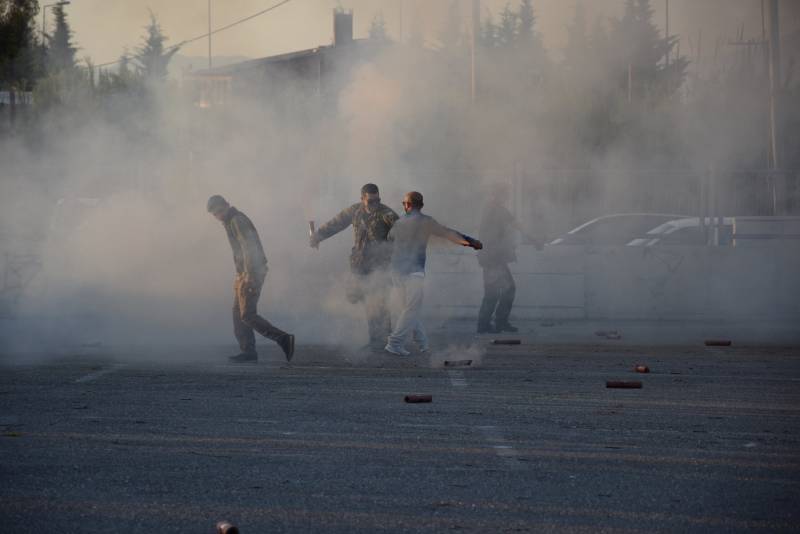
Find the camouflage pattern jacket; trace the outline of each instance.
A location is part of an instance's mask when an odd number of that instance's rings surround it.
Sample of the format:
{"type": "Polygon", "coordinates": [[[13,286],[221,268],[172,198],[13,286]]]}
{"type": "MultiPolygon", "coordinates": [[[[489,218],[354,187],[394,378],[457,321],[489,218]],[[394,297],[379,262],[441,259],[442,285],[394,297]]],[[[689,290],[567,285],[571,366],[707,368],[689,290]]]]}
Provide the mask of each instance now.
{"type": "Polygon", "coordinates": [[[233,252],[233,256],[237,274],[247,273],[256,276],[267,275],[267,261],[257,232],[253,224],[247,216],[235,208],[231,207],[223,223],[233,252]]]}
{"type": "Polygon", "coordinates": [[[388,233],[399,216],[390,208],[382,204],[371,207],[369,212],[362,203],[356,203],[342,211],[328,222],[319,227],[317,233],[321,241],[326,239],[345,229],[352,224],[354,232],[354,245],[352,249],[350,260],[351,272],[358,274],[368,274],[377,269],[386,269],[390,261],[392,246],[387,240],[388,233]]]}

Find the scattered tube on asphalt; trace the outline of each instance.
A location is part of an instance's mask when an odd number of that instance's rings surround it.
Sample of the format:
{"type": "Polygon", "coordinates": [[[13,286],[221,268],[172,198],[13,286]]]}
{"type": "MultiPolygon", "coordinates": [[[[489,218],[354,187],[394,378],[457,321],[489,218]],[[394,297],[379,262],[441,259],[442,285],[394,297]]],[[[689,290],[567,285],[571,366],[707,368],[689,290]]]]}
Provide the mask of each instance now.
{"type": "Polygon", "coordinates": [[[237,527],[226,521],[222,521],[217,524],[217,530],[218,534],[239,534],[239,530],[237,527]]]}
{"type": "Polygon", "coordinates": [[[521,340],[517,339],[496,339],[491,342],[495,345],[519,345],[521,344],[521,340]]]}
{"type": "Polygon", "coordinates": [[[606,381],[606,388],[636,389],[642,389],[642,382],[638,381],[606,381]]]}

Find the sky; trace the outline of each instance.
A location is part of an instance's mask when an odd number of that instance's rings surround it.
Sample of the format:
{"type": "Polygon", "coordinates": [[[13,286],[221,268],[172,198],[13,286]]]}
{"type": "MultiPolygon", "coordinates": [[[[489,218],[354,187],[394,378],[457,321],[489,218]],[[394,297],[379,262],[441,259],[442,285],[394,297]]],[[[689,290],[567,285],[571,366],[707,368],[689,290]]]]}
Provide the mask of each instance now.
{"type": "MultiPolygon", "coordinates": [[[[338,6],[354,10],[355,37],[365,37],[374,16],[383,14],[391,38],[398,39],[401,25],[406,36],[412,26],[420,26],[428,42],[435,42],[451,0],[292,0],[273,11],[212,37],[212,55],[258,57],[303,49],[330,43],[332,38],[331,10],[338,6]]],[[[209,0],[73,0],[66,8],[81,58],[90,57],[95,64],[116,60],[127,50],[133,53],[140,44],[151,11],[156,14],[170,45],[207,32],[209,0]]],[[[739,27],[744,25],[745,37],[759,37],[761,33],[761,0],[670,0],[670,32],[682,36],[681,53],[692,54],[700,29],[706,52],[719,40],[726,42],[734,37],[739,27]]],[[[539,30],[543,35],[545,44],[556,56],[566,40],[566,29],[573,15],[577,0],[533,0],[539,30]]],[[[212,27],[219,27],[274,5],[278,0],[211,0],[212,27]]],[[[587,9],[589,21],[617,16],[621,13],[625,0],[582,0],[587,9]]],[[[781,24],[784,31],[800,28],[800,3],[795,0],[781,0],[781,24]]],[[[516,8],[517,0],[481,0],[482,13],[492,12],[496,17],[507,3],[516,8]]],[[[185,46],[180,53],[189,56],[207,56],[209,43],[205,39],[185,46]]],[[[666,0],[652,0],[656,22],[663,32],[666,0]]],[[[470,11],[470,0],[460,0],[465,19],[470,11]]],[[[52,23],[52,14],[48,13],[48,22],[52,23]]]]}

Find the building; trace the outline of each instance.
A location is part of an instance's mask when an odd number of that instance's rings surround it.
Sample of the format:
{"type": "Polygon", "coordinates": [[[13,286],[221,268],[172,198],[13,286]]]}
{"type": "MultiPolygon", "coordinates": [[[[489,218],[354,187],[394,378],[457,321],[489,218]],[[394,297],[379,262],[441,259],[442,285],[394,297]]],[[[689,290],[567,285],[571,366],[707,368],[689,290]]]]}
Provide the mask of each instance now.
{"type": "Polygon", "coordinates": [[[353,68],[360,63],[369,59],[375,52],[375,43],[367,39],[353,39],[353,12],[335,8],[333,15],[333,43],[299,51],[256,59],[216,68],[207,69],[185,75],[184,82],[194,104],[200,108],[220,107],[239,100],[256,100],[285,109],[291,109],[293,104],[304,105],[315,99],[322,103],[335,103],[340,92],[348,81],[353,68]]]}

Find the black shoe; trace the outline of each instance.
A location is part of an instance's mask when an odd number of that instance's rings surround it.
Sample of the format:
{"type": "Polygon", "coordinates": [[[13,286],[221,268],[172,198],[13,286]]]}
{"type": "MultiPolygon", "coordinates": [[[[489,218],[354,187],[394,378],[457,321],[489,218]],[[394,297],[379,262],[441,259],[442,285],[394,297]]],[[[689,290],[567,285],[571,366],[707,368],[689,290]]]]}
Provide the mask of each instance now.
{"type": "Polygon", "coordinates": [[[500,331],[496,329],[490,324],[488,325],[478,325],[477,330],[477,334],[495,334],[499,332],[500,331]]]}
{"type": "Polygon", "coordinates": [[[516,333],[519,329],[515,327],[509,323],[505,323],[505,324],[498,325],[496,326],[496,330],[498,333],[503,332],[516,333]]]}
{"type": "Polygon", "coordinates": [[[286,334],[280,338],[277,342],[278,344],[285,354],[287,362],[290,362],[293,356],[295,348],[295,336],[292,334],[286,334]]]}
{"type": "Polygon", "coordinates": [[[233,356],[231,356],[228,358],[230,362],[235,363],[257,363],[258,359],[257,353],[243,352],[233,356]]]}

